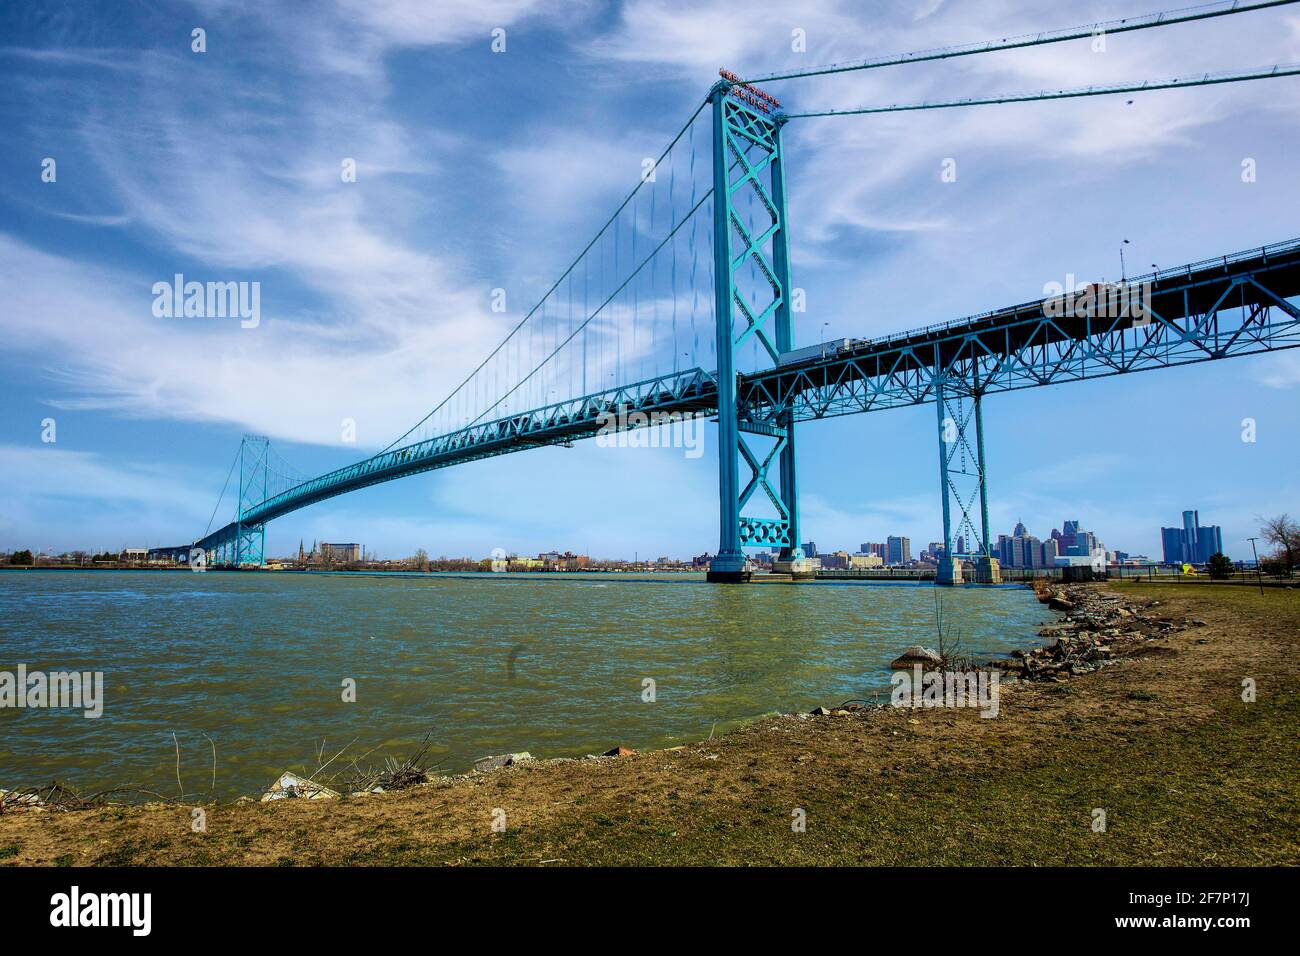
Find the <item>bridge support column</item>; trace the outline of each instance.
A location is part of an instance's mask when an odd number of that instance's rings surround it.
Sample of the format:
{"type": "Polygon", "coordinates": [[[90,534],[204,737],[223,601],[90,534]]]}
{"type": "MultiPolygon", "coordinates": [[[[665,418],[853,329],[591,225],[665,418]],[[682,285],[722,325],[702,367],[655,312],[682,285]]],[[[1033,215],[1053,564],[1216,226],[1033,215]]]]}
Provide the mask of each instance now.
{"type": "Polygon", "coordinates": [[[982,405],[983,393],[978,390],[973,397],[977,442],[982,553],[975,563],[973,581],[979,584],[1001,584],[1000,562],[992,556],[988,509],[982,405]]]}
{"type": "Polygon", "coordinates": [[[935,376],[935,404],[938,418],[940,479],[944,553],[940,559],[936,573],[936,585],[949,586],[962,583],[960,561],[954,557],[953,538],[951,531],[949,462],[950,458],[948,447],[952,433],[952,421],[945,417],[946,408],[943,377],[935,376]]]}
{"type": "Polygon", "coordinates": [[[260,567],[265,565],[265,523],[245,524],[242,519],[246,511],[253,506],[266,500],[268,491],[269,439],[261,436],[245,435],[242,440],[240,454],[240,485],[232,557],[234,567],[252,564],[260,567]]]}
{"type": "Polygon", "coordinates": [[[992,554],[989,526],[982,412],[982,394],[976,377],[972,384],[957,385],[941,372],[933,380],[939,433],[939,457],[944,549],[936,574],[936,584],[943,586],[961,585],[968,579],[979,584],[1000,584],[1000,565],[992,554]],[[975,527],[972,511],[977,497],[979,504],[979,529],[975,527]],[[952,506],[955,501],[958,513],[957,527],[954,535],[952,506]],[[973,421],[975,439],[973,447],[967,434],[973,421]]]}
{"type": "MultiPolygon", "coordinates": [[[[788,520],[787,538],[774,569],[791,574],[796,580],[815,578],[814,565],[801,551],[794,410],[788,405],[778,417],[779,427],[785,430],[785,442],[780,454],[780,494],[788,520]]],[[[793,351],[794,344],[789,259],[788,208],[785,189],[782,127],[779,122],[775,131],[777,150],[772,177],[772,198],[779,214],[779,228],[773,244],[773,260],[774,270],[782,293],[775,312],[775,332],[777,353],[793,351]]]]}
{"type": "Polygon", "coordinates": [[[792,342],[787,221],[781,128],[784,120],[770,97],[724,80],[712,88],[713,134],[714,267],[718,402],[719,511],[720,529],[719,548],[709,567],[708,580],[718,582],[747,582],[753,573],[743,547],[780,548],[781,559],[800,574],[812,570],[799,551],[797,489],[792,408],[782,408],[760,417],[737,403],[737,359],[744,345],[751,344],[756,354],[755,370],[775,367],[792,342]],[[744,514],[752,499],[761,506],[764,515],[744,514]],[[742,489],[740,462],[746,463],[751,476],[742,489]],[[775,462],[777,474],[768,471],[775,462]]]}

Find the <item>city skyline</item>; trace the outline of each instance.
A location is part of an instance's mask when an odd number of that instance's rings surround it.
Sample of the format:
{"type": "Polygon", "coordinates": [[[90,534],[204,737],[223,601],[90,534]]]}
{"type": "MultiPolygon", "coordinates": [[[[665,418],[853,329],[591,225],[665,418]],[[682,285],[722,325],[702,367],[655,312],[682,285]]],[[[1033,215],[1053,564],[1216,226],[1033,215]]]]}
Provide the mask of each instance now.
{"type": "MultiPolygon", "coordinates": [[[[1029,533],[1025,523],[1018,518],[1011,535],[996,534],[992,545],[993,555],[1009,567],[1032,566],[1009,562],[1004,557],[1003,542],[1019,537],[1030,539],[1040,545],[1054,539],[1079,533],[1085,534],[1110,554],[1118,553],[1171,563],[1187,560],[1201,564],[1215,551],[1222,551],[1223,532],[1217,524],[1198,529],[1213,534],[1214,549],[1210,551],[1195,550],[1192,557],[1171,558],[1166,538],[1166,531],[1187,535],[1187,520],[1197,521],[1198,510],[1183,510],[1184,524],[1176,528],[1160,527],[1161,547],[1153,552],[1108,546],[1076,519],[1062,520],[1060,529],[1054,526],[1045,540],[1029,533]]],[[[357,554],[368,554],[379,560],[401,560],[420,550],[430,553],[439,552],[443,557],[466,558],[491,558],[497,551],[512,556],[554,553],[591,555],[592,559],[620,561],[635,560],[636,548],[631,549],[634,557],[629,559],[626,554],[593,554],[587,551],[574,551],[571,546],[560,549],[554,547],[530,548],[493,546],[480,552],[441,552],[436,544],[421,544],[404,554],[375,551],[362,544],[353,543],[341,544],[312,538],[312,547],[307,553],[302,550],[306,539],[300,539],[296,548],[268,549],[268,556],[312,553],[317,549],[341,548],[356,549],[357,554]]],[[[884,535],[879,543],[865,540],[856,545],[837,545],[823,549],[813,540],[801,544],[801,550],[809,558],[843,551],[854,555],[879,554],[887,564],[919,559],[921,554],[934,555],[935,547],[943,543],[932,537],[915,537],[908,535],[884,535]],[[929,540],[921,552],[912,548],[912,540],[929,540]],[[890,550],[897,541],[897,550],[890,550]]],[[[82,552],[93,554],[166,546],[159,543],[130,541],[120,545],[87,547],[82,543],[73,547],[52,549],[34,547],[28,543],[8,543],[0,540],[0,555],[25,550],[48,555],[82,552]]],[[[698,549],[690,553],[658,552],[651,548],[644,553],[658,553],[674,561],[689,561],[702,553],[711,553],[711,549],[698,549]]],[[[958,536],[954,542],[955,554],[968,554],[963,536],[958,536]]],[[[1229,554],[1234,560],[1244,560],[1246,556],[1229,554]]]]}

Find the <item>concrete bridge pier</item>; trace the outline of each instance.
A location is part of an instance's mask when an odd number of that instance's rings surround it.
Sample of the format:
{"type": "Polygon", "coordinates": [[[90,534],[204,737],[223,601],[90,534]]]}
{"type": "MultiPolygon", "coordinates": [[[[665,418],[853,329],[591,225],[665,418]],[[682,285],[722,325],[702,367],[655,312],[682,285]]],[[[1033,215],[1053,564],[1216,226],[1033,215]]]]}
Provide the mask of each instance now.
{"type": "Polygon", "coordinates": [[[936,584],[940,586],[958,586],[964,584],[964,564],[960,558],[946,555],[940,560],[936,574],[936,584]]]}
{"type": "Polygon", "coordinates": [[[974,566],[972,579],[975,584],[1001,584],[1000,563],[996,558],[987,555],[981,557],[974,562],[974,566]]]}

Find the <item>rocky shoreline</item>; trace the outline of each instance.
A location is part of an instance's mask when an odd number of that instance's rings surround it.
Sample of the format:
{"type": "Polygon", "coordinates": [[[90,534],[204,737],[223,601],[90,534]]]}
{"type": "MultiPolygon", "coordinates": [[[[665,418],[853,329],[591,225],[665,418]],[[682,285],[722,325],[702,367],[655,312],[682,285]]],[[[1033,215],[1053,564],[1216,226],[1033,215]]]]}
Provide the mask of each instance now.
{"type": "Polygon", "coordinates": [[[1187,616],[1178,621],[1149,613],[1162,604],[1157,600],[1140,603],[1094,585],[1057,586],[1040,585],[1035,588],[1037,598],[1051,609],[1065,614],[1065,619],[1040,630],[1037,635],[1052,642],[1031,651],[1013,651],[1011,660],[992,661],[988,664],[1022,680],[1058,682],[1112,665],[1124,659],[1160,651],[1152,642],[1190,628],[1204,626],[1205,622],[1187,616]]]}

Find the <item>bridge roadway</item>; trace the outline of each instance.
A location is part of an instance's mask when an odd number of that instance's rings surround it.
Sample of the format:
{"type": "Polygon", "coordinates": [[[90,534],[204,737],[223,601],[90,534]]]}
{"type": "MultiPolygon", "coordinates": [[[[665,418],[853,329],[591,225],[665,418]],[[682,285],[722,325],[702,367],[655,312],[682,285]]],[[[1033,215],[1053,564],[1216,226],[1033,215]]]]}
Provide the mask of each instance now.
{"type": "MultiPolygon", "coordinates": [[[[757,430],[769,427],[790,409],[796,422],[934,401],[938,380],[947,394],[989,394],[1300,346],[1300,309],[1286,300],[1300,295],[1300,238],[1170,269],[1129,280],[1131,288],[1150,282],[1149,316],[1116,315],[1101,302],[1081,315],[1048,315],[1043,299],[893,336],[856,340],[805,359],[796,355],[774,369],[737,376],[738,401],[744,418],[757,430]]],[[[621,413],[709,414],[717,411],[717,383],[713,374],[694,368],[471,426],[443,436],[393,449],[302,483],[245,511],[242,527],[256,526],[319,501],[386,481],[475,460],[592,437],[621,413]]],[[[232,522],[192,544],[209,551],[236,535],[240,523],[232,522]]],[[[191,546],[156,550],[181,555],[191,546]]]]}
{"type": "Polygon", "coordinates": [[[1150,282],[1149,316],[1137,320],[1129,315],[1049,315],[1043,299],[897,335],[854,341],[838,351],[740,378],[740,401],[756,419],[770,419],[790,407],[798,421],[934,401],[935,373],[941,373],[945,392],[989,394],[1300,346],[1300,310],[1287,299],[1300,295],[1300,238],[1129,279],[1131,290],[1150,282]]]}

